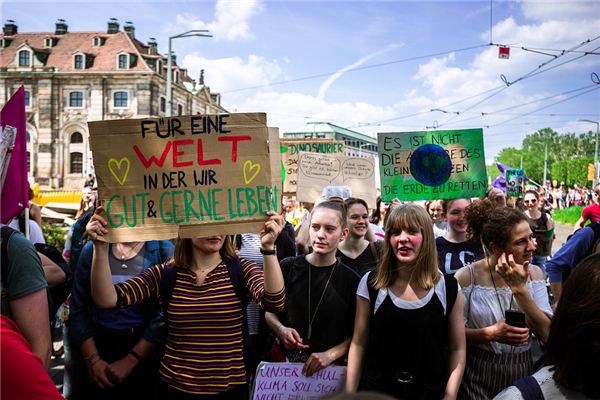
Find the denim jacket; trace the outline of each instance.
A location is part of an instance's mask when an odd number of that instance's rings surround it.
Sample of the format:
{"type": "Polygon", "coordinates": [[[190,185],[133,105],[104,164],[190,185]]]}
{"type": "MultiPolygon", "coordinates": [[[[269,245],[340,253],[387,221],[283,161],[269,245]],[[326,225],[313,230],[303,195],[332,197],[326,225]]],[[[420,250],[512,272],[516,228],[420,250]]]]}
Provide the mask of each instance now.
{"type": "MultiPolygon", "coordinates": [[[[93,302],[91,295],[90,277],[93,252],[93,242],[88,242],[83,248],[74,275],[72,292],[71,296],[69,321],[70,325],[70,336],[73,346],[79,349],[82,343],[87,339],[94,336],[97,319],[97,310],[93,302]]],[[[155,302],[145,302],[144,309],[145,319],[148,323],[143,333],[145,339],[156,344],[161,342],[166,336],[166,325],[160,309],[155,302]]],[[[170,241],[147,241],[145,245],[144,261],[143,270],[166,261],[173,257],[174,247],[170,241]]]]}

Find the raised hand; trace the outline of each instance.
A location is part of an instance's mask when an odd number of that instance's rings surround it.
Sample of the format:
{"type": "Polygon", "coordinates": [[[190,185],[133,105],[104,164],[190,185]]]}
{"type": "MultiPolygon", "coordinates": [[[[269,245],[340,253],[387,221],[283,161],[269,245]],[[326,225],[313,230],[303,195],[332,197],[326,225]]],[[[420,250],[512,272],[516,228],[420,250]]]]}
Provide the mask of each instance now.
{"type": "Polygon", "coordinates": [[[527,261],[522,265],[516,263],[512,254],[502,253],[496,266],[496,271],[511,289],[521,288],[526,284],[529,274],[529,262],[527,261]]]}

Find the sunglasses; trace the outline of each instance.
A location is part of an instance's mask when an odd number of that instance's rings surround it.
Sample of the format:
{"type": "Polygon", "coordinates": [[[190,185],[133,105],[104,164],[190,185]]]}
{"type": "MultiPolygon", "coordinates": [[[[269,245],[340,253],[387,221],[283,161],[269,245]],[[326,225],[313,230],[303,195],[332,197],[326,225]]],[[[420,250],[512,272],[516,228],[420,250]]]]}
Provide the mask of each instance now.
{"type": "Polygon", "coordinates": [[[523,203],[527,204],[532,203],[532,204],[537,202],[537,200],[533,199],[535,200],[524,200],[523,203]]]}

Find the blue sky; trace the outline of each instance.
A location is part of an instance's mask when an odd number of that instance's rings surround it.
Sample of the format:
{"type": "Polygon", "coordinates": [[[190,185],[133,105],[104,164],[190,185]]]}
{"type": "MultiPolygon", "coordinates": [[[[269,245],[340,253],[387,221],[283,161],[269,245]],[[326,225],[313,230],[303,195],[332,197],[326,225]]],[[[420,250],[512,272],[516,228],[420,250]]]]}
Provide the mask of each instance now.
{"type": "Polygon", "coordinates": [[[488,162],[504,147],[519,146],[524,135],[548,126],[560,132],[582,132],[594,129],[594,125],[577,121],[581,119],[600,120],[600,89],[582,95],[585,90],[598,88],[589,77],[594,72],[600,75],[600,56],[568,53],[557,58],[520,49],[521,46],[557,55],[589,39],[578,51],[600,51],[600,20],[600,1],[492,1],[492,41],[513,46],[509,60],[499,60],[497,47],[487,45],[490,40],[490,1],[247,1],[185,2],[143,1],[117,2],[61,1],[1,1],[3,18],[16,20],[21,32],[52,31],[57,18],[66,19],[70,31],[102,31],[110,17],[135,23],[137,38],[144,42],[155,36],[162,54],[167,52],[168,37],[192,29],[210,29],[214,38],[186,38],[172,41],[179,64],[188,67],[191,77],[198,77],[200,69],[205,69],[205,83],[222,94],[222,104],[231,111],[261,111],[267,113],[269,124],[285,131],[312,121],[327,121],[372,135],[379,131],[413,131],[436,125],[440,129],[483,128],[488,162]],[[507,86],[499,76],[511,83],[548,61],[552,61],[540,70],[554,68],[507,86]]]}

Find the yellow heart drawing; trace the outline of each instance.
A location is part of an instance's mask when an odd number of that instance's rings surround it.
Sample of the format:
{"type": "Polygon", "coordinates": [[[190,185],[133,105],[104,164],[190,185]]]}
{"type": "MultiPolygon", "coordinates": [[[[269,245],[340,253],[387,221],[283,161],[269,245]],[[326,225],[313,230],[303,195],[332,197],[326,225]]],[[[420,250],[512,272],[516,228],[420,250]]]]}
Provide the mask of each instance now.
{"type": "Polygon", "coordinates": [[[244,179],[246,184],[248,184],[252,182],[260,172],[261,168],[260,164],[256,163],[256,164],[251,161],[252,160],[248,160],[244,162],[243,169],[244,179]],[[251,173],[253,174],[249,177],[247,176],[251,173]]]}
{"type": "Polygon", "coordinates": [[[109,170],[118,183],[122,186],[124,185],[128,175],[130,167],[130,160],[126,157],[124,157],[119,160],[112,158],[109,159],[108,164],[109,170]],[[122,170],[122,166],[123,162],[125,165],[125,170],[123,174],[122,170]],[[123,176],[120,179],[119,175],[123,176]]]}

